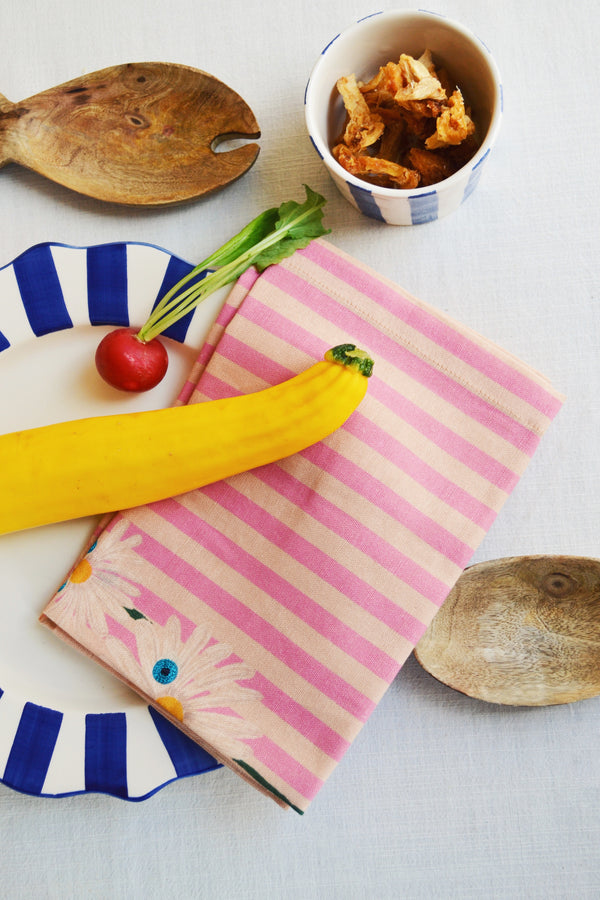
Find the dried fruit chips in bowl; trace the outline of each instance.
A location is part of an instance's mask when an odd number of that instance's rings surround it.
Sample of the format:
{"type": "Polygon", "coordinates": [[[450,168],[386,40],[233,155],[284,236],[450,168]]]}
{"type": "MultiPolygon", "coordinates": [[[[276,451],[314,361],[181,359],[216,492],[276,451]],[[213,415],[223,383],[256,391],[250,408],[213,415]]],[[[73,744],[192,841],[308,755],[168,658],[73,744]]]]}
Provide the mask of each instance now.
{"type": "Polygon", "coordinates": [[[367,82],[358,81],[355,74],[339,77],[336,86],[343,100],[346,116],[343,132],[332,146],[332,154],[339,164],[351,174],[368,182],[391,188],[408,189],[435,184],[449,177],[465,165],[475,154],[479,145],[476,126],[466,106],[461,89],[454,84],[446,71],[437,69],[430,50],[426,50],[419,60],[403,52],[397,62],[391,61],[380,67],[376,75],[367,82]]]}

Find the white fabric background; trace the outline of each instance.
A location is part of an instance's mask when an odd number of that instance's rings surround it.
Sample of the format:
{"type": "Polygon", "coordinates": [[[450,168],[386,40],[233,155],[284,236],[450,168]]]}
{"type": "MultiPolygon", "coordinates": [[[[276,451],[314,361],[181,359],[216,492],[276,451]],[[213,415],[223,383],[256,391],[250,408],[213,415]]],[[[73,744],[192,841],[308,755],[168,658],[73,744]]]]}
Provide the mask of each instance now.
{"type": "MultiPolygon", "coordinates": [[[[154,59],[188,64],[206,70],[236,88],[252,107],[262,128],[261,156],[249,174],[220,194],[181,208],[152,212],[115,208],[83,198],[13,165],[0,170],[0,266],[39,241],[91,244],[115,240],[140,240],[158,244],[191,260],[202,258],[262,209],[301,194],[303,181],[326,195],[330,239],[425,300],[470,325],[543,371],[569,397],[522,481],[476,555],[476,560],[536,552],[598,556],[600,377],[598,368],[600,321],[597,267],[600,194],[598,186],[600,8],[596,2],[441,0],[432,8],[470,26],[491,48],[504,78],[505,116],[500,139],[476,192],[454,217],[411,229],[387,227],[360,217],[335,191],[305,135],[302,94],[312,64],[331,36],[354,19],[378,9],[362,0],[294,3],[277,0],[169,0],[105,0],[97,5],[74,0],[2,0],[0,7],[0,91],[14,101],[106,65],[154,59]]],[[[600,894],[600,698],[566,706],[533,710],[496,707],[466,698],[437,683],[411,659],[306,816],[283,812],[225,769],[172,784],[139,805],[99,795],[53,800],[24,797],[0,785],[1,896],[17,898],[128,898],[165,896],[302,900],[372,898],[597,898],[600,894]]]]}

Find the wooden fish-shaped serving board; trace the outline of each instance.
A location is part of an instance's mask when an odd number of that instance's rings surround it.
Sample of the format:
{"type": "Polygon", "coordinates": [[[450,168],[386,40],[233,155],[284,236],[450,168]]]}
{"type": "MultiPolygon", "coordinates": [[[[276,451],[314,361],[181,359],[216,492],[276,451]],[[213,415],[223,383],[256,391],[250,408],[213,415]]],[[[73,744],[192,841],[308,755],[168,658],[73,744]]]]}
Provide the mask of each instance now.
{"type": "Polygon", "coordinates": [[[159,62],[116,65],[72,80],[14,104],[0,94],[0,166],[15,162],[71,189],[101,200],[129,205],[162,206],[195,199],[225,186],[245,173],[255,161],[260,150],[256,143],[247,143],[225,152],[214,152],[220,140],[238,138],[257,139],[261,134],[252,110],[234,90],[207,73],[189,66],[159,62]]]}

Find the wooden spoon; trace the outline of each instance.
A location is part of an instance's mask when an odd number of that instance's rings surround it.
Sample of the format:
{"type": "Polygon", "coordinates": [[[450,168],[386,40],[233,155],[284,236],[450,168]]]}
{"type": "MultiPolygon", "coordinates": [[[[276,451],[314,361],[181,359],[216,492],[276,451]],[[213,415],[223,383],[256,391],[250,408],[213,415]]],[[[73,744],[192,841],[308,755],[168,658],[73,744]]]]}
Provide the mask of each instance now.
{"type": "Polygon", "coordinates": [[[422,667],[438,680],[471,697],[499,704],[535,706],[568,703],[600,694],[600,560],[581,557],[539,555],[507,558],[478,564],[466,569],[416,648],[415,655],[422,667]]]}
{"type": "Polygon", "coordinates": [[[246,144],[226,152],[215,152],[214,147],[225,138],[259,138],[260,129],[250,108],[235,91],[209,74],[183,65],[152,62],[118,65],[77,78],[15,104],[0,95],[0,166],[13,161],[65,186],[93,198],[129,205],[155,206],[167,205],[200,197],[227,185],[245,173],[255,161],[260,150],[256,143],[246,144]]]}

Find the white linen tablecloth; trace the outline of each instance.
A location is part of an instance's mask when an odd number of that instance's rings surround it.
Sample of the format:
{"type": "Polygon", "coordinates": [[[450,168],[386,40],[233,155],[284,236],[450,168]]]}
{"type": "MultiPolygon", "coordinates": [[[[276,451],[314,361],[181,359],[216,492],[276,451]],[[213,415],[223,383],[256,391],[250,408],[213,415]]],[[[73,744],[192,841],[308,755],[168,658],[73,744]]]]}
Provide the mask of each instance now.
{"type": "MultiPolygon", "coordinates": [[[[569,398],[527,472],[478,551],[474,561],[536,552],[599,556],[597,530],[600,483],[597,448],[600,421],[598,347],[600,312],[596,261],[600,202],[596,161],[600,129],[593,102],[599,71],[600,8],[590,0],[577,4],[507,0],[501,5],[449,0],[434,10],[466,24],[488,44],[502,72],[505,113],[501,134],[477,190],[454,216],[413,229],[386,227],[360,217],[337,193],[306,136],[302,94],[311,66],[326,43],[347,23],[378,8],[334,0],[322,5],[230,0],[211,6],[189,0],[82,3],[4,0],[0,7],[0,92],[16,101],[89,71],[128,61],[163,60],[196,66],[222,79],[245,97],[262,127],[261,154],[253,169],[237,183],[203,201],[170,210],[148,211],[110,207],[72,193],[12,164],[0,170],[1,266],[34,243],[52,240],[84,245],[119,240],[148,241],[194,261],[209,253],[262,209],[300,195],[302,181],[326,195],[331,240],[428,303],[487,336],[543,372],[569,398]]],[[[190,897],[304,900],[322,898],[520,898],[597,898],[600,894],[599,762],[600,698],[568,706],[533,710],[496,707],[466,698],[433,681],[411,657],[329,782],[326,801],[316,800],[308,817],[287,815],[224,769],[173,783],[140,804],[95,794],[58,800],[30,798],[0,785],[1,895],[16,898],[190,897]]]]}

